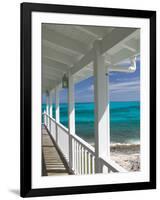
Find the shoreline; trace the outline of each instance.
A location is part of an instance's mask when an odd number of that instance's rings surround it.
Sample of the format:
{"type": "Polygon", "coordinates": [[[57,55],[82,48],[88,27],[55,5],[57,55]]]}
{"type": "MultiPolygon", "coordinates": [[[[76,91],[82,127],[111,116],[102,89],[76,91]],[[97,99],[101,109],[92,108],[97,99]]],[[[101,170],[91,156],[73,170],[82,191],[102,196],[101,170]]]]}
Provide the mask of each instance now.
{"type": "MultiPolygon", "coordinates": [[[[110,151],[111,159],[128,171],[131,172],[136,171],[140,171],[140,144],[138,143],[112,143],[110,146],[110,151]]],[[[89,143],[93,146],[95,145],[93,143],[89,143]]]]}
{"type": "Polygon", "coordinates": [[[111,159],[112,159],[118,164],[124,168],[128,171],[140,171],[140,144],[119,144],[113,145],[111,143],[111,159]]]}

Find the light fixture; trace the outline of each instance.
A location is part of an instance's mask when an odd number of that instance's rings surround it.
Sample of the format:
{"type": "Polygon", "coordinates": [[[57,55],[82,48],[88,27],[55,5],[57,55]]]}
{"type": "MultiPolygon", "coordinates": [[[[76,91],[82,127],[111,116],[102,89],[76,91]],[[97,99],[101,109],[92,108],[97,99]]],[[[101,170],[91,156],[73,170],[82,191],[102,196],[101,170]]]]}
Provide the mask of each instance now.
{"type": "Polygon", "coordinates": [[[50,96],[49,95],[49,91],[47,89],[46,93],[46,97],[50,96]]]}
{"type": "Polygon", "coordinates": [[[62,79],[62,88],[68,88],[68,78],[65,73],[62,79]]]}

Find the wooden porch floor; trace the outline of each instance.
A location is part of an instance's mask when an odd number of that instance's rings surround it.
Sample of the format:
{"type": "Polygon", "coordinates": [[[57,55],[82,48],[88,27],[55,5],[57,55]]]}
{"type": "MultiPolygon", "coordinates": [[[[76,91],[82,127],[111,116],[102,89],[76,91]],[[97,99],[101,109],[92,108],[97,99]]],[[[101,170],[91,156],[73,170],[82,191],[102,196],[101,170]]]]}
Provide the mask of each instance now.
{"type": "Polygon", "coordinates": [[[44,126],[42,128],[42,165],[43,165],[42,169],[42,174],[43,176],[47,176],[58,175],[56,176],[63,175],[67,175],[71,174],[69,171],[69,169],[62,155],[57,148],[55,143],[44,126]]]}

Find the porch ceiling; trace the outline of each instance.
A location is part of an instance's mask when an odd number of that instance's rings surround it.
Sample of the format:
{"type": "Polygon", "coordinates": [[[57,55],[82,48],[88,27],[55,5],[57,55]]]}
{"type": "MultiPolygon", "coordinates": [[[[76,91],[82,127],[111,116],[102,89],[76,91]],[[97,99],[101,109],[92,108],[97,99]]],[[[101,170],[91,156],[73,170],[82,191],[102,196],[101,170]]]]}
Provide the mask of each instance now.
{"type": "Polygon", "coordinates": [[[61,82],[63,75],[69,71],[74,75],[74,79],[75,83],[87,78],[93,74],[93,66],[92,62],[94,57],[94,50],[93,45],[96,40],[101,40],[101,52],[105,57],[106,65],[115,65],[131,57],[139,55],[140,51],[140,29],[126,28],[105,27],[95,26],[87,26],[69,25],[47,24],[42,24],[42,88],[43,92],[47,91],[54,89],[55,86],[61,82]]]}

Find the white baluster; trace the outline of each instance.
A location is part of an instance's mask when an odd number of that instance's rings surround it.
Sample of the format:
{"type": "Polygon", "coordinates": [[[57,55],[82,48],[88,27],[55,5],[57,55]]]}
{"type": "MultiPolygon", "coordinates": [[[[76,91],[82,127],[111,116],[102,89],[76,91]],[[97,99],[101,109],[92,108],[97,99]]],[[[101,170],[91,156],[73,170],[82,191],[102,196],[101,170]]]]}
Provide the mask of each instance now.
{"type": "Polygon", "coordinates": [[[92,156],[92,174],[95,174],[95,158],[96,157],[92,156]]]}
{"type": "Polygon", "coordinates": [[[88,174],[88,170],[87,161],[87,152],[86,149],[84,154],[85,156],[85,174],[88,174]]]}
{"type": "Polygon", "coordinates": [[[75,168],[75,142],[74,138],[72,138],[72,142],[73,154],[73,171],[75,168]]]}
{"type": "Polygon", "coordinates": [[[45,111],[43,117],[44,115],[44,124],[46,127],[46,113],[45,111]]]}
{"type": "Polygon", "coordinates": [[[91,158],[90,160],[91,157],[89,151],[88,154],[88,174],[91,174],[91,158]]]}
{"type": "Polygon", "coordinates": [[[75,168],[74,169],[76,174],[77,161],[77,157],[76,159],[77,152],[76,154],[77,151],[76,146],[76,140],[74,141],[74,145],[75,157],[75,168]]]}
{"type": "Polygon", "coordinates": [[[79,174],[78,171],[79,164],[78,157],[78,143],[76,141],[76,152],[77,150],[76,154],[77,164],[76,168],[77,172],[77,174],[79,174]]]}
{"type": "Polygon", "coordinates": [[[81,166],[82,170],[82,174],[84,174],[84,148],[83,146],[81,151],[82,153],[82,168],[81,166]]]}
{"type": "Polygon", "coordinates": [[[81,145],[79,143],[79,174],[81,174],[81,145]]]}

